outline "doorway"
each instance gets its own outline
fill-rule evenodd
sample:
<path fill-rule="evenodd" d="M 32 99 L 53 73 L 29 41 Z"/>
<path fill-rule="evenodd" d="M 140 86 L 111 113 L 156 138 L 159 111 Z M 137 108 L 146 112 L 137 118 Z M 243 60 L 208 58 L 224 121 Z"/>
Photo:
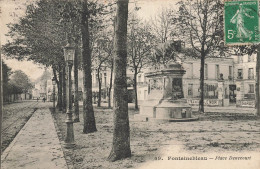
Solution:
<path fill-rule="evenodd" d="M 229 99 L 230 103 L 236 103 L 236 91 L 235 93 L 236 89 L 236 85 L 229 85 L 229 93 L 230 91 L 229 95 Z"/>

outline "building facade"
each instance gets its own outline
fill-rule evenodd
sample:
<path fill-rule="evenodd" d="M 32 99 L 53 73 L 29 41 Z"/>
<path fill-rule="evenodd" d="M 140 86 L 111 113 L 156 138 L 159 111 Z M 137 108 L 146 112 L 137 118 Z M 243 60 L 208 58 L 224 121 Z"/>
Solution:
<path fill-rule="evenodd" d="M 255 96 L 256 72 L 256 55 L 239 55 L 241 56 L 233 57 L 234 61 L 234 75 L 237 94 L 237 103 L 236 101 L 237 106 L 248 107 L 254 107 L 255 103 Z"/>
<path fill-rule="evenodd" d="M 229 58 L 208 58 L 205 60 L 204 75 L 204 106 L 227 106 L 250 107 L 254 107 L 255 103 L 255 78 L 256 56 L 254 53 L 253 55 L 233 56 Z M 195 106 L 199 106 L 200 94 L 200 59 L 194 59 L 190 58 L 185 60 L 182 64 L 183 68 L 187 71 L 183 77 L 183 93 L 189 104 Z M 140 103 L 146 99 L 148 92 L 148 88 L 147 81 L 145 77 L 145 71 L 139 75 L 137 80 L 138 84 L 138 98 Z"/>
<path fill-rule="evenodd" d="M 236 93 L 232 87 L 234 84 L 234 74 L 233 76 L 234 69 L 234 65 L 233 58 L 208 58 L 205 60 L 204 75 L 204 99 L 205 97 L 204 105 L 213 106 L 220 106 L 224 104 L 228 106 L 230 102 L 235 104 Z M 192 105 L 198 105 L 200 98 L 200 59 L 187 59 L 183 64 L 184 69 L 186 70 L 186 74 L 183 77 L 183 88 L 184 96 L 188 101 Z"/>

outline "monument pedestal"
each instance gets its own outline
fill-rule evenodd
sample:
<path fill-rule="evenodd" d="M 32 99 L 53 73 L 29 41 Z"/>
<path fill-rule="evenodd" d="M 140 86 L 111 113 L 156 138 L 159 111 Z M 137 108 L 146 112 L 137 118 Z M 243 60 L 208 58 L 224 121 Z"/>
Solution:
<path fill-rule="evenodd" d="M 154 101 L 150 100 L 145 102 L 140 108 L 140 114 L 135 115 L 135 119 L 137 119 L 143 121 L 150 121 L 169 122 L 178 122 L 191 121 L 198 120 L 198 118 L 192 116 L 192 109 L 190 105 L 183 99 L 175 100 L 167 99 L 163 99 L 160 101 Z"/>
<path fill-rule="evenodd" d="M 186 99 L 183 99 L 182 82 L 182 77 L 186 71 L 181 67 L 181 65 L 177 63 L 167 65 L 164 69 L 152 71 L 146 74 L 146 76 L 149 80 L 149 87 L 148 98 L 140 107 L 140 114 L 135 115 L 135 119 L 145 121 L 173 122 L 189 121 L 198 120 L 198 118 L 192 116 L 192 107 L 188 104 Z"/>

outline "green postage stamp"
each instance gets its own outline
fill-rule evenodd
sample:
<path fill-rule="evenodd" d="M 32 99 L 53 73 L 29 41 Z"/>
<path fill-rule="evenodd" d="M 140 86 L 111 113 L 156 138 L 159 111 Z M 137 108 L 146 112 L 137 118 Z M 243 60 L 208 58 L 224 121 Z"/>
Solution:
<path fill-rule="evenodd" d="M 225 14 L 225 21 L 224 19 L 225 24 L 225 28 L 224 32 L 225 40 L 226 45 L 243 45 L 259 43 L 259 24 L 258 5 L 258 1 L 254 0 L 255 1 L 231 1 L 225 2 L 225 6 L 224 10 Z"/>

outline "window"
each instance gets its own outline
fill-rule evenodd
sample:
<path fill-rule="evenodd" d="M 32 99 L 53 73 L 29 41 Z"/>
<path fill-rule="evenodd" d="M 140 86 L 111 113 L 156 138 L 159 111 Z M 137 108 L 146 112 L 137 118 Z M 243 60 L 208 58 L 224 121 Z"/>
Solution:
<path fill-rule="evenodd" d="M 248 55 L 248 62 L 253 62 L 253 56 L 252 55 Z"/>
<path fill-rule="evenodd" d="M 241 54 L 239 57 L 238 63 L 243 63 L 243 56 Z"/>
<path fill-rule="evenodd" d="M 209 65 L 205 64 L 204 71 L 205 79 L 208 79 L 208 66 Z"/>
<path fill-rule="evenodd" d="M 190 69 L 191 67 L 191 77 L 192 79 L 194 75 L 193 70 L 193 65 L 192 63 Z"/>
<path fill-rule="evenodd" d="M 207 98 L 211 99 L 216 98 L 217 98 L 217 84 L 204 84 L 204 97 Z"/>
<path fill-rule="evenodd" d="M 248 62 L 254 62 L 254 56 L 252 55 L 248 55 Z"/>
<path fill-rule="evenodd" d="M 248 79 L 254 79 L 254 75 L 253 68 L 249 68 L 248 73 Z"/>
<path fill-rule="evenodd" d="M 193 91 L 192 90 L 193 88 L 193 84 L 188 84 L 188 96 L 193 96 Z"/>
<path fill-rule="evenodd" d="M 141 80 L 141 74 L 139 74 L 138 77 L 138 81 L 140 84 Z"/>
<path fill-rule="evenodd" d="M 229 77 L 228 75 L 229 80 L 232 80 L 232 66 L 229 66 Z"/>
<path fill-rule="evenodd" d="M 99 76 L 100 80 L 101 83 L 100 83 L 102 87 L 102 79 L 103 81 L 102 77 L 103 77 L 101 72 Z"/>
<path fill-rule="evenodd" d="M 254 84 L 249 84 L 249 93 L 254 93 Z"/>
<path fill-rule="evenodd" d="M 147 81 L 145 75 L 144 78 L 144 83 L 148 82 Z"/>
<path fill-rule="evenodd" d="M 144 93 L 144 99 L 148 98 L 147 97 L 147 90 L 145 90 Z"/>
<path fill-rule="evenodd" d="M 243 79 L 243 69 L 238 69 L 238 75 L 237 79 Z"/>
<path fill-rule="evenodd" d="M 97 87 L 99 83 L 98 80 L 98 73 L 96 73 L 96 85 Z"/>
<path fill-rule="evenodd" d="M 104 73 L 104 86 L 108 85 L 106 84 L 107 80 L 107 75 L 108 74 Z"/>
<path fill-rule="evenodd" d="M 220 76 L 218 75 L 220 74 L 219 69 L 219 65 L 216 65 L 216 79 L 219 79 Z"/>

